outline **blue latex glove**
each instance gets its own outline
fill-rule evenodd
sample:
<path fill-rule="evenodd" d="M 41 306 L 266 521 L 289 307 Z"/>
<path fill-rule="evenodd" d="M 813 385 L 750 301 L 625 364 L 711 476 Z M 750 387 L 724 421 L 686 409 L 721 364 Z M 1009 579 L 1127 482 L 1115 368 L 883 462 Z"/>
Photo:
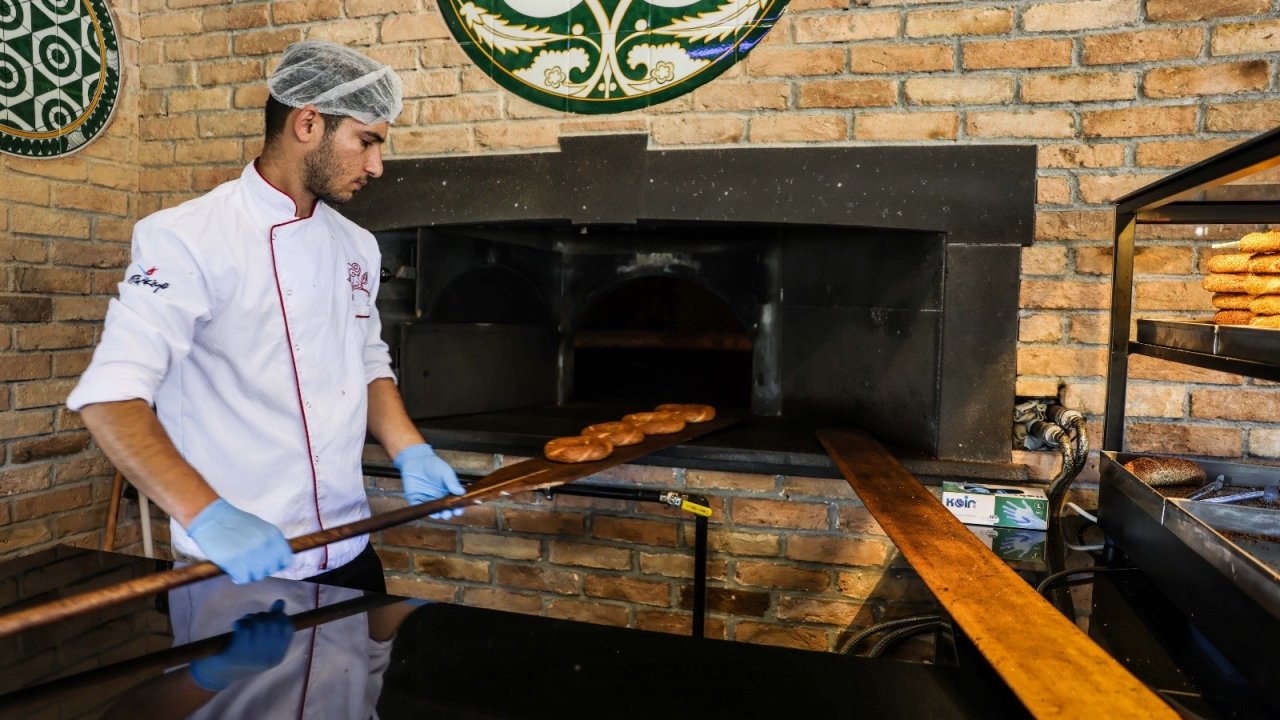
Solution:
<path fill-rule="evenodd" d="M 268 612 L 249 613 L 234 622 L 232 638 L 226 649 L 216 655 L 196 660 L 190 664 L 190 673 L 194 681 L 203 689 L 215 692 L 222 690 L 234 683 L 275 666 L 283 659 L 293 634 L 293 627 L 289 616 L 283 612 L 285 601 L 277 598 Z"/>
<path fill-rule="evenodd" d="M 418 504 L 441 498 L 450 493 L 457 495 L 465 495 L 465 490 L 459 482 L 455 472 L 445 461 L 436 455 L 429 444 L 424 443 L 410 446 L 401 451 L 394 460 L 394 465 L 401 473 L 404 496 L 411 505 Z M 462 508 L 441 510 L 430 517 L 445 519 L 462 514 Z"/>
<path fill-rule="evenodd" d="M 220 497 L 197 515 L 185 530 L 209 560 L 225 571 L 236 584 L 244 584 L 262 579 L 284 568 L 290 563 L 293 554 L 288 542 L 278 528 L 255 515 L 239 510 Z"/>

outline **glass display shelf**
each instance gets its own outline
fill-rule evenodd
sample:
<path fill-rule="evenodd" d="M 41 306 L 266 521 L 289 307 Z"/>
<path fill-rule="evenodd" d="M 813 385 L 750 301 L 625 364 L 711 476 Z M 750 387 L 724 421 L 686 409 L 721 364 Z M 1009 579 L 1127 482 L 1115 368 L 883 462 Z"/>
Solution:
<path fill-rule="evenodd" d="M 1118 199 L 1115 209 L 1113 276 L 1103 449 L 1115 451 L 1123 450 L 1129 355 L 1142 355 L 1186 365 L 1272 381 L 1280 381 L 1280 330 L 1235 326 L 1218 326 L 1205 321 L 1137 319 L 1137 338 L 1132 338 L 1134 299 L 1134 263 L 1138 225 L 1208 225 L 1235 224 L 1259 227 L 1280 225 L 1280 127 L 1224 151 Z"/>

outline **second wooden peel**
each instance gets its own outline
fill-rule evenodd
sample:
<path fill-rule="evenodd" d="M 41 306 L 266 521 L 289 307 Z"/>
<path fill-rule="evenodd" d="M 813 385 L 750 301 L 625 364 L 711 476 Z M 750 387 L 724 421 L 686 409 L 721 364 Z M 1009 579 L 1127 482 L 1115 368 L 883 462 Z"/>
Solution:
<path fill-rule="evenodd" d="M 445 509 L 464 507 L 497 497 L 552 487 L 588 476 L 734 424 L 741 418 L 722 416 L 704 423 L 687 424 L 684 430 L 673 434 L 648 436 L 639 444 L 618 448 L 606 459 L 588 463 L 557 463 L 538 456 L 500 469 L 471 483 L 464 495 L 447 497 L 425 503 L 403 507 L 362 520 L 290 539 L 290 545 L 295 553 L 381 530 L 425 517 Z M 221 570 L 211 562 L 203 562 L 124 581 L 117 584 L 55 599 L 47 602 L 0 615 L 0 637 L 66 619 L 79 614 L 178 587 L 222 574 Z"/>
<path fill-rule="evenodd" d="M 1029 711 L 1037 718 L 1178 718 L 1177 714 L 981 543 L 955 516 L 873 438 L 858 430 L 835 429 L 818 431 L 818 437 L 861 501 L 953 619 Z"/>

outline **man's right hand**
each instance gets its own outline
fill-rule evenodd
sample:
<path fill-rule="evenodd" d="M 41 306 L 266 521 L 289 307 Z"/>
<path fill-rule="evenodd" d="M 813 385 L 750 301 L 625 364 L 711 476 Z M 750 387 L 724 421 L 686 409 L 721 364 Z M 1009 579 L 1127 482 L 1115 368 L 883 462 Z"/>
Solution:
<path fill-rule="evenodd" d="M 199 659 L 190 664 L 189 672 L 198 686 L 212 692 L 218 692 L 241 680 L 276 666 L 285 656 L 294 631 L 290 617 L 283 612 L 285 604 L 284 599 L 277 599 L 267 612 L 247 614 L 233 624 L 233 635 L 227 647 L 216 655 Z"/>
<path fill-rule="evenodd" d="M 209 560 L 227 573 L 236 584 L 244 584 L 260 580 L 288 566 L 293 554 L 288 542 L 278 528 L 254 515 L 237 509 L 225 500 L 220 498 L 201 510 L 186 529 L 188 534 Z"/>

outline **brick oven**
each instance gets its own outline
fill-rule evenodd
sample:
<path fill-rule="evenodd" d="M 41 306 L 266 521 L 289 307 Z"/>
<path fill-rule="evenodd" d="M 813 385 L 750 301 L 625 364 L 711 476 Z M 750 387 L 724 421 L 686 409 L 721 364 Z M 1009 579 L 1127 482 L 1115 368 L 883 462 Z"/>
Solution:
<path fill-rule="evenodd" d="M 1031 242 L 1035 157 L 1030 146 L 767 148 L 649 151 L 644 135 L 564 137 L 559 152 L 389 161 L 385 173 L 348 209 L 351 217 L 377 234 L 385 256 L 380 309 L 411 414 L 439 446 L 456 449 L 529 454 L 552 436 L 574 434 L 582 425 L 668 401 L 707 402 L 749 418 L 739 426 L 673 452 L 666 464 L 735 469 L 825 471 L 827 464 L 812 431 L 828 425 L 861 426 L 904 453 L 947 461 L 1008 463 L 1008 418 L 1013 398 L 1020 250 Z"/>

